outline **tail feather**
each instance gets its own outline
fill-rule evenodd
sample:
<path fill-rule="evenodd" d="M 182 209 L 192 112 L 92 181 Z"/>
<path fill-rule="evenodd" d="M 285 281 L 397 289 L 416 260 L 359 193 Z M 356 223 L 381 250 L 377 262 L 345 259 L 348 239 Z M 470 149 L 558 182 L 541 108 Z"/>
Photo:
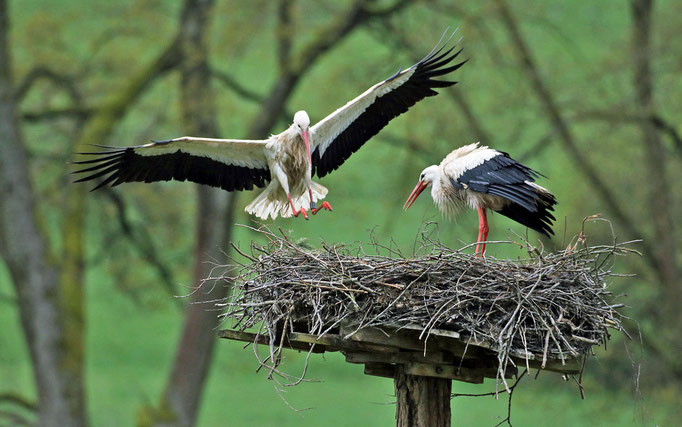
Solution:
<path fill-rule="evenodd" d="M 245 208 L 246 212 L 264 220 L 269 218 L 276 219 L 278 215 L 284 218 L 291 217 L 293 213 L 286 194 L 278 182 L 273 182 Z M 308 209 L 310 205 L 310 198 L 307 189 L 298 196 L 292 196 L 292 201 L 297 211 L 303 208 Z M 310 187 L 313 194 L 313 200 L 316 202 L 324 198 L 328 192 L 327 188 L 313 181 Z"/>
<path fill-rule="evenodd" d="M 552 224 L 555 219 L 551 212 L 554 211 L 553 206 L 557 204 L 555 197 L 549 191 L 534 183 L 529 184 L 535 191 L 535 211 L 530 210 L 520 204 L 513 202 L 507 205 L 503 208 L 496 211 L 501 214 L 548 237 L 554 234 L 551 228 Z"/>

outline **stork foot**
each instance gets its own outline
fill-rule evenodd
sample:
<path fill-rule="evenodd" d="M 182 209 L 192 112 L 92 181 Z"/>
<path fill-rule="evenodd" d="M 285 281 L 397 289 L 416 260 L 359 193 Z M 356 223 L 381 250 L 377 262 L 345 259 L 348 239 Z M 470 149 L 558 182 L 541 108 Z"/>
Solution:
<path fill-rule="evenodd" d="M 326 201 L 324 201 L 321 205 L 319 209 L 313 207 L 312 210 L 313 215 L 324 209 L 331 211 L 333 211 L 333 210 L 330 204 Z"/>
<path fill-rule="evenodd" d="M 293 216 L 295 217 L 299 217 L 297 216 L 301 215 L 307 220 L 309 219 L 308 215 L 306 211 L 302 206 L 299 211 L 297 211 L 293 210 Z"/>
<path fill-rule="evenodd" d="M 484 253 L 485 251 L 485 244 L 481 245 L 477 245 L 477 247 L 475 253 L 475 258 L 479 258 L 485 259 Z M 480 246 L 483 246 L 483 248 L 479 253 Z"/>

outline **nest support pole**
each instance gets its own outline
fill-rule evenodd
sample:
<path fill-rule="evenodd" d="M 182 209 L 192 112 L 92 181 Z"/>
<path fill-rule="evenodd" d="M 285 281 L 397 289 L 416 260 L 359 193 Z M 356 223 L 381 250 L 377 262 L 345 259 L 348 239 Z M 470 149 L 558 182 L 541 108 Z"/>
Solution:
<path fill-rule="evenodd" d="M 411 375 L 406 373 L 404 365 L 396 364 L 394 381 L 396 398 L 396 427 L 424 426 L 447 427 L 451 426 L 451 409 L 450 404 L 452 380 L 445 378 L 441 378 Z"/>

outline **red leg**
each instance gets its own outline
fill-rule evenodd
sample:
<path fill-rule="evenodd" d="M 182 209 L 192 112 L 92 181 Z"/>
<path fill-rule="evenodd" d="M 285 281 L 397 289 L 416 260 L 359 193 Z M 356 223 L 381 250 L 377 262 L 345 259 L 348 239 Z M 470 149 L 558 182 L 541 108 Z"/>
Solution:
<path fill-rule="evenodd" d="M 479 230 L 477 239 L 477 243 L 481 242 L 482 238 L 482 234 L 481 221 L 480 222 L 481 217 L 480 212 L 480 207 L 479 209 Z M 476 245 L 475 256 L 478 257 L 479 249 L 480 249 L 480 245 Z"/>
<path fill-rule="evenodd" d="M 312 190 L 309 187 L 310 204 L 310 208 L 313 215 L 314 215 L 323 209 L 328 209 L 326 210 L 332 211 L 332 209 L 329 203 L 325 201 L 325 203 L 324 201 L 319 209 L 318 209 L 315 204 L 313 200 Z"/>
<path fill-rule="evenodd" d="M 481 208 L 479 205 L 478 209 L 479 223 L 479 233 L 477 243 L 483 242 L 487 240 L 489 229 L 487 221 L 487 216 L 485 208 Z M 479 248 L 480 250 L 480 257 L 484 256 L 485 250 L 485 243 L 483 243 L 479 245 L 478 244 L 475 252 L 475 256 L 478 257 L 479 255 Z"/>
<path fill-rule="evenodd" d="M 300 209 L 300 211 L 296 211 L 296 210 L 291 199 L 290 194 L 287 194 L 292 210 L 293 214 L 294 217 L 298 217 L 299 213 L 307 220 L 308 220 L 308 216 L 306 210 L 303 208 Z"/>
<path fill-rule="evenodd" d="M 330 204 L 326 201 L 324 201 L 321 205 L 319 209 L 313 209 L 312 213 L 314 215 L 324 209 L 326 209 L 330 211 L 334 211 L 333 210 Z"/>
<path fill-rule="evenodd" d="M 310 209 L 313 214 L 317 213 L 316 212 L 316 205 L 314 200 L 313 197 L 311 188 L 309 188 L 310 205 Z"/>

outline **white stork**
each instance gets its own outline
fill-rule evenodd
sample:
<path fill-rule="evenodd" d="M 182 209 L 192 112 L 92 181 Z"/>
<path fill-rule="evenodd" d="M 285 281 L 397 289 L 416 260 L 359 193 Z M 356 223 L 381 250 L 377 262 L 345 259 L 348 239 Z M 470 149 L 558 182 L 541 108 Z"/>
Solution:
<path fill-rule="evenodd" d="M 114 147 L 100 146 L 108 151 L 83 153 L 97 158 L 73 163 L 89 166 L 73 173 L 91 173 L 75 182 L 104 178 L 93 190 L 109 184 L 115 186 L 125 182 L 147 182 L 173 180 L 188 181 L 222 188 L 228 191 L 249 190 L 269 184 L 265 190 L 245 208 L 247 212 L 263 219 L 301 215 L 308 220 L 305 206 L 309 205 L 313 215 L 323 208 L 332 211 L 330 204 L 325 201 L 318 210 L 315 203 L 324 198 L 329 190 L 312 180 L 312 174 L 322 177 L 336 169 L 354 152 L 396 117 L 424 98 L 438 94 L 434 89 L 451 86 L 457 83 L 435 79 L 460 68 L 466 61 L 451 65 L 462 49 L 454 52 L 455 46 L 446 49 L 449 39 L 439 48 L 440 43 L 420 62 L 375 85 L 310 128 L 308 113 L 298 110 L 291 126 L 283 132 L 264 140 L 244 140 L 201 138 L 188 136 L 131 147 Z"/>
<path fill-rule="evenodd" d="M 458 148 L 447 155 L 440 165 L 431 165 L 422 171 L 418 183 L 403 206 L 406 211 L 425 188 L 432 184 L 431 194 L 435 204 L 445 216 L 449 216 L 465 205 L 477 210 L 479 218 L 479 232 L 475 254 L 483 256 L 489 229 L 486 214 L 487 209 L 495 211 L 548 237 L 552 234 L 551 225 L 555 218 L 550 212 L 557 203 L 554 197 L 548 190 L 534 183 L 536 177 L 544 175 L 517 162 L 505 153 L 475 143 Z"/>

